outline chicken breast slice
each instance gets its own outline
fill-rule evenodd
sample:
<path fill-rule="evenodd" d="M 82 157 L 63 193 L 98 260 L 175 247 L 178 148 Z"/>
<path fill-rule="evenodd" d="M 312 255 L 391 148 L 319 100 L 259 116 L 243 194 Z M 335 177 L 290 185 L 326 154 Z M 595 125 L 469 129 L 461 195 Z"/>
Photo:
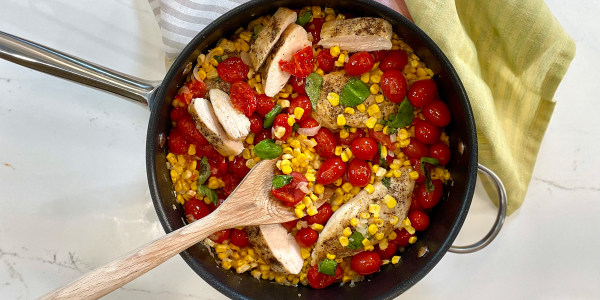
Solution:
<path fill-rule="evenodd" d="M 256 72 L 264 62 L 273 47 L 288 26 L 296 21 L 297 17 L 297 13 L 287 8 L 280 7 L 271 18 L 267 24 L 260 30 L 254 43 L 252 44 L 248 53 L 251 66 Z"/>
<path fill-rule="evenodd" d="M 295 53 L 304 48 L 311 45 L 311 43 L 308 39 L 306 30 L 302 26 L 292 23 L 285 30 L 282 34 L 279 40 L 274 46 L 263 67 L 262 76 L 266 96 L 272 97 L 281 91 L 287 82 L 291 75 L 288 73 L 281 70 L 279 66 L 279 61 L 291 61 Z"/>
<path fill-rule="evenodd" d="M 206 78 L 204 81 L 207 91 L 207 96 L 210 101 L 210 96 L 208 92 L 209 91 L 213 89 L 217 89 L 223 91 L 228 94 L 230 89 L 231 83 L 224 81 L 218 77 L 214 79 L 210 79 Z"/>
<path fill-rule="evenodd" d="M 245 228 L 248 234 L 250 245 L 256 249 L 257 253 L 265 262 L 271 266 L 271 270 L 278 272 L 282 272 L 292 274 L 298 274 L 302 269 L 304 261 L 300 252 L 300 248 L 295 239 L 281 224 L 271 224 L 267 225 L 251 226 Z"/>
<path fill-rule="evenodd" d="M 339 71 L 326 74 L 323 78 L 323 82 L 320 96 L 317 102 L 316 108 L 312 113 L 312 117 L 316 120 L 323 126 L 329 129 L 336 130 L 342 126 L 337 125 L 337 116 L 343 114 L 346 119 L 346 125 L 358 128 L 365 128 L 367 119 L 370 117 L 366 110 L 363 112 L 356 110 L 354 114 L 343 113 L 346 106 L 340 104 L 334 107 L 327 99 L 327 95 L 332 92 L 339 95 L 350 78 L 344 71 Z M 377 104 L 373 95 L 369 95 L 363 103 L 367 108 L 374 104 L 378 105 L 383 118 L 387 118 L 391 114 L 397 113 L 398 106 L 391 102 L 387 101 Z"/>
<path fill-rule="evenodd" d="M 215 89 L 210 89 L 209 95 L 212 106 L 217 117 L 224 130 L 231 139 L 236 140 L 242 140 L 246 138 L 250 131 L 250 122 L 248 118 L 233 107 L 229 95 L 221 90 Z"/>
<path fill-rule="evenodd" d="M 386 236 L 393 230 L 401 226 L 403 221 L 406 217 L 410 205 L 415 182 L 409 178 L 409 168 L 401 169 L 402 175 L 398 178 L 392 177 L 389 190 L 381 181 L 374 184 L 374 191 L 371 195 L 364 189 L 337 210 L 330 218 L 320 234 L 311 255 L 311 264 L 313 265 L 325 258 L 328 253 L 335 254 L 337 258 L 342 258 L 351 256 L 364 250 L 361 249 L 351 249 L 344 247 L 340 244 L 339 239 L 345 227 L 349 227 L 362 233 L 365 238 L 368 236 L 368 224 L 360 222 L 356 228 L 352 228 L 350 224 L 350 220 L 355 217 L 360 219 L 360 213 L 369 211 L 369 204 L 378 204 L 380 208 L 379 218 L 383 220 L 383 226 L 379 228 L 378 232 L 382 232 Z M 384 196 L 389 195 L 396 199 L 397 203 L 393 208 L 389 208 L 384 202 Z M 390 223 L 394 216 L 398 218 L 399 222 L 394 225 Z"/>
<path fill-rule="evenodd" d="M 212 146 L 223 156 L 238 155 L 243 151 L 244 147 L 241 141 L 231 139 L 223 129 L 216 116 L 213 108 L 210 102 L 203 98 L 193 98 L 189 106 L 188 110 L 195 122 L 197 128 L 205 137 Z"/>
<path fill-rule="evenodd" d="M 366 17 L 360 17 L 350 19 L 329 21 L 324 23 L 320 35 L 320 40 L 318 44 L 326 48 L 330 48 L 334 46 L 339 46 L 341 50 L 346 50 L 350 52 L 388 50 L 392 48 L 392 43 L 391 41 L 393 32 L 391 24 L 382 18 Z"/>

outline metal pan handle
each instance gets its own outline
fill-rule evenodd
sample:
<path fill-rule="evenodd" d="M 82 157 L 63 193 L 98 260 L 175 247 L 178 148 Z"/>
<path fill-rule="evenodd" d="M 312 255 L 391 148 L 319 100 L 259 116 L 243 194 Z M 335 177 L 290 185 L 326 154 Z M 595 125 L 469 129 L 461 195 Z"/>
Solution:
<path fill-rule="evenodd" d="M 145 106 L 152 106 L 151 102 L 158 86 L 160 85 L 160 81 L 147 81 L 106 68 L 69 55 L 61 52 L 10 34 L 0 31 L 0 58 L 19 64 L 26 67 L 82 84 L 112 93 Z"/>
<path fill-rule="evenodd" d="M 451 246 L 449 250 L 450 252 L 464 254 L 479 251 L 491 243 L 501 230 L 506 216 L 507 202 L 507 197 L 505 188 L 499 177 L 492 171 L 488 168 L 478 163 L 478 169 L 492 180 L 497 190 L 499 199 L 498 212 L 494 225 L 488 233 L 479 241 L 473 244 L 465 246 Z"/>

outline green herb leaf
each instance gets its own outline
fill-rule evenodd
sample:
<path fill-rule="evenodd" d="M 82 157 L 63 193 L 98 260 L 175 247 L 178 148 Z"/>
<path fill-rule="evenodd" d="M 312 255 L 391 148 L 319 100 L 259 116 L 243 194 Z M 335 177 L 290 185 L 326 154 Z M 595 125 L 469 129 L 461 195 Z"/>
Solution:
<path fill-rule="evenodd" d="M 215 58 L 215 60 L 219 63 L 221 63 L 223 60 L 222 56 L 218 55 L 214 55 L 213 58 Z"/>
<path fill-rule="evenodd" d="M 272 159 L 276 158 L 280 156 L 282 152 L 282 148 L 280 145 L 276 144 L 274 140 L 272 139 L 266 139 L 256 144 L 253 149 L 254 153 L 258 156 L 263 159 Z"/>
<path fill-rule="evenodd" d="M 388 168 L 387 163 L 386 157 L 383 157 L 382 154 L 382 146 L 381 142 L 378 142 L 377 147 L 377 152 L 379 159 L 379 163 L 380 167 L 384 168 Z"/>
<path fill-rule="evenodd" d="M 352 249 L 357 250 L 355 249 L 360 249 L 363 247 L 362 240 L 364 239 L 363 235 L 359 232 L 357 231 L 355 231 L 348 237 L 349 243 L 347 247 L 348 249 Z"/>
<path fill-rule="evenodd" d="M 198 177 L 197 182 L 199 185 L 204 184 L 211 174 L 210 170 L 210 166 L 208 162 L 206 157 L 202 157 L 201 161 L 200 162 L 199 173 Z"/>
<path fill-rule="evenodd" d="M 293 131 L 293 132 L 297 132 L 300 127 L 299 126 L 297 122 L 295 122 L 292 127 Z"/>
<path fill-rule="evenodd" d="M 216 191 L 212 189 L 205 185 L 198 185 L 198 187 L 197 192 L 202 195 L 208 197 L 212 203 L 216 205 L 218 202 L 218 196 Z"/>
<path fill-rule="evenodd" d="M 411 124 L 414 118 L 414 108 L 410 103 L 406 97 L 400 104 L 398 108 L 398 113 L 390 115 L 386 123 L 389 128 L 401 128 L 410 124 Z"/>
<path fill-rule="evenodd" d="M 277 189 L 282 188 L 282 187 L 291 183 L 293 179 L 293 177 L 289 175 L 276 175 L 273 177 L 272 184 L 273 189 Z"/>
<path fill-rule="evenodd" d="M 369 87 L 358 78 L 352 76 L 343 88 L 340 94 L 340 104 L 347 106 L 354 107 L 364 102 L 370 94 Z"/>
<path fill-rule="evenodd" d="M 282 110 L 282 108 L 280 105 L 276 104 L 272 109 L 272 110 L 268 112 L 265 116 L 265 118 L 263 124 L 263 128 L 266 128 L 271 127 L 276 117 L 276 116 L 280 114 Z"/>
<path fill-rule="evenodd" d="M 312 72 L 305 80 L 305 90 L 311 102 L 313 110 L 315 110 L 319 97 L 320 97 L 321 89 L 323 81 L 323 77 L 317 73 Z"/>
<path fill-rule="evenodd" d="M 421 169 L 423 174 L 425 178 L 425 183 L 426 189 L 429 193 L 430 192 L 436 189 L 432 182 L 429 168 L 425 166 L 425 163 L 433 165 L 438 165 L 440 164 L 438 160 L 434 158 L 426 157 L 422 157 L 420 160 Z"/>
<path fill-rule="evenodd" d="M 301 26 L 305 26 L 307 22 L 308 23 L 311 20 L 312 16 L 312 12 L 310 11 L 305 12 L 302 16 L 298 17 L 296 23 Z"/>
<path fill-rule="evenodd" d="M 382 184 L 387 188 L 389 189 L 391 184 L 391 178 L 387 177 L 384 177 L 382 180 Z"/>
<path fill-rule="evenodd" d="M 257 39 L 259 32 L 262 30 L 263 26 L 263 25 L 259 24 L 261 25 L 257 25 L 253 28 L 253 32 L 252 39 Z"/>
<path fill-rule="evenodd" d="M 326 258 L 325 259 L 318 263 L 318 271 L 323 274 L 331 276 L 335 276 L 335 271 L 337 267 L 337 263 L 335 260 L 331 260 Z"/>

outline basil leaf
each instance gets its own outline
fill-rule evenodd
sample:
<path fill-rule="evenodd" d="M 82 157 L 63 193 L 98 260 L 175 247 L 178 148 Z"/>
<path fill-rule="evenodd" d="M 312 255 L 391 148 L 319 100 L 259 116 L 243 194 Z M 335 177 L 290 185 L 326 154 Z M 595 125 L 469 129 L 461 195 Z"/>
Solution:
<path fill-rule="evenodd" d="M 313 110 L 315 110 L 321 93 L 321 89 L 323 81 L 323 77 L 317 73 L 312 72 L 305 80 L 305 90 L 311 102 Z"/>
<path fill-rule="evenodd" d="M 378 142 L 377 147 L 377 152 L 379 159 L 379 163 L 380 167 L 387 168 L 387 162 L 386 157 L 382 157 L 382 146 L 381 142 Z"/>
<path fill-rule="evenodd" d="M 429 168 L 425 166 L 425 162 L 426 163 L 433 165 L 438 165 L 440 164 L 438 160 L 434 158 L 426 157 L 422 157 L 420 160 L 421 169 L 423 174 L 425 178 L 425 183 L 426 189 L 429 193 L 430 192 L 436 189 L 432 182 Z"/>
<path fill-rule="evenodd" d="M 262 30 L 263 26 L 264 25 L 256 25 L 253 29 L 252 39 L 257 39 L 259 32 Z"/>
<path fill-rule="evenodd" d="M 300 128 L 297 122 L 295 122 L 292 127 L 293 132 L 297 132 L 299 129 Z"/>
<path fill-rule="evenodd" d="M 291 183 L 293 179 L 293 177 L 289 175 L 276 175 L 273 177 L 272 184 L 273 189 L 277 189 L 282 188 L 282 187 Z"/>
<path fill-rule="evenodd" d="M 215 60 L 219 63 L 221 63 L 223 60 L 222 56 L 216 55 L 215 55 L 212 57 L 216 59 Z"/>
<path fill-rule="evenodd" d="M 199 185 L 204 184 L 211 174 L 210 170 L 210 166 L 208 162 L 206 157 L 202 157 L 201 161 L 200 162 L 199 173 L 198 177 L 197 182 Z"/>
<path fill-rule="evenodd" d="M 348 237 L 349 243 L 347 247 L 349 249 L 359 249 L 363 247 L 362 240 L 364 239 L 363 235 L 359 232 L 357 231 L 355 231 Z"/>
<path fill-rule="evenodd" d="M 258 156 L 263 159 L 272 159 L 276 158 L 281 155 L 282 151 L 282 147 L 280 145 L 276 144 L 274 140 L 272 139 L 266 139 L 256 144 L 253 149 L 254 153 Z"/>
<path fill-rule="evenodd" d="M 308 23 L 311 20 L 312 16 L 312 12 L 310 11 L 308 11 L 305 13 L 297 19 L 296 23 L 301 26 L 305 26 L 307 22 Z"/>
<path fill-rule="evenodd" d="M 323 274 L 331 276 L 335 276 L 335 271 L 337 267 L 337 263 L 335 260 L 331 260 L 326 258 L 325 259 L 318 263 L 318 271 Z"/>
<path fill-rule="evenodd" d="M 351 77 L 341 91 L 340 96 L 340 104 L 347 106 L 353 107 L 358 105 L 364 102 L 370 94 L 369 87 L 358 78 L 356 77 Z"/>
<path fill-rule="evenodd" d="M 389 116 L 388 120 L 386 121 L 386 125 L 390 128 L 401 128 L 410 124 L 411 124 L 414 118 L 414 109 L 406 97 L 400 104 L 398 108 L 398 112 Z"/>
<path fill-rule="evenodd" d="M 391 179 L 388 177 L 384 177 L 382 180 L 382 184 L 387 188 L 389 189 L 391 184 Z"/>
<path fill-rule="evenodd" d="M 272 110 L 268 112 L 265 116 L 265 118 L 263 124 L 263 128 L 266 128 L 271 127 L 276 117 L 276 116 L 280 114 L 282 110 L 282 108 L 280 105 L 276 104 L 272 109 Z"/>
<path fill-rule="evenodd" d="M 212 203 L 216 205 L 218 202 L 218 196 L 216 191 L 212 189 L 205 185 L 198 185 L 198 190 L 197 188 L 198 193 L 209 198 Z"/>

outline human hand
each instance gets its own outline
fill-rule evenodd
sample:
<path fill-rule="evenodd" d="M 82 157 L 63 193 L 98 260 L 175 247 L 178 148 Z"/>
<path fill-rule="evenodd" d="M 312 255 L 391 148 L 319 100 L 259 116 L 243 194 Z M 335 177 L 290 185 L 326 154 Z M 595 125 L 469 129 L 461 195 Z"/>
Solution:
<path fill-rule="evenodd" d="M 410 20 L 413 21 L 407 8 L 406 4 L 404 0 L 376 0 L 376 1 L 389 7 L 399 12 L 404 16 Z"/>

